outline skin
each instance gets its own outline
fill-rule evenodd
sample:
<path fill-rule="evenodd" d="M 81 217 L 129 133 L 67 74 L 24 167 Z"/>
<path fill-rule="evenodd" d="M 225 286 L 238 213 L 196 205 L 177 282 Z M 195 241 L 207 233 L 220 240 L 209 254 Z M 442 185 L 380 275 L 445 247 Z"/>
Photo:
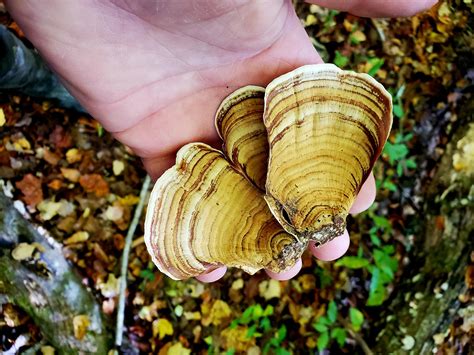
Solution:
<path fill-rule="evenodd" d="M 289 0 L 80 0 L 6 0 L 7 8 L 24 32 L 70 91 L 93 116 L 120 141 L 134 150 L 142 159 L 147 170 L 153 178 L 159 177 L 163 171 L 173 165 L 177 149 L 186 143 L 199 141 L 218 146 L 213 118 L 220 101 L 235 89 L 250 84 L 264 86 L 275 77 L 302 65 L 322 62 L 301 25 Z M 410 16 L 434 6 L 435 0 L 313 0 L 308 2 L 362 16 L 375 17 Z M 320 260 L 333 260 L 343 255 L 349 246 L 349 234 L 345 234 L 319 248 L 310 245 L 311 252 Z M 372 176 L 364 185 L 350 212 L 357 213 L 366 209 L 373 203 L 375 196 L 375 184 Z M 220 268 L 199 277 L 204 282 L 214 281 L 224 275 L 226 269 Z M 298 262 L 292 270 L 278 275 L 268 273 L 271 277 L 282 280 L 296 276 L 302 264 Z"/>

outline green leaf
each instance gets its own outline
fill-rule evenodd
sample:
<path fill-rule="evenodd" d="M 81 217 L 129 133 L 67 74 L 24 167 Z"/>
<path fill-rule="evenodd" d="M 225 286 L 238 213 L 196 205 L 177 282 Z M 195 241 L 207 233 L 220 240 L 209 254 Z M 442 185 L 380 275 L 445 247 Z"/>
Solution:
<path fill-rule="evenodd" d="M 377 227 L 387 231 L 387 232 L 391 231 L 392 226 L 391 225 L 390 221 L 386 218 L 382 216 L 373 215 L 373 217 L 372 218 Z"/>
<path fill-rule="evenodd" d="M 364 322 L 364 317 L 363 313 L 356 308 L 351 307 L 349 311 L 349 314 L 352 326 L 356 332 L 360 330 L 362 325 Z"/>
<path fill-rule="evenodd" d="M 277 337 L 279 343 L 281 343 L 286 337 L 287 333 L 287 329 L 285 325 L 283 325 L 279 328 L 278 332 Z"/>
<path fill-rule="evenodd" d="M 276 355 L 292 355 L 290 354 L 292 353 L 287 350 L 283 348 L 277 348 L 275 352 Z"/>
<path fill-rule="evenodd" d="M 369 297 L 366 304 L 369 306 L 377 306 L 382 304 L 385 299 L 386 293 L 385 288 L 381 279 L 381 274 L 380 270 L 376 267 L 371 270 L 372 276 L 371 282 L 369 290 Z"/>
<path fill-rule="evenodd" d="M 409 151 L 406 145 L 404 144 L 392 144 L 391 142 L 387 141 L 384 148 L 384 153 L 388 156 L 389 160 L 389 163 L 393 165 L 395 161 L 398 161 L 406 157 Z"/>
<path fill-rule="evenodd" d="M 337 312 L 338 312 L 336 303 L 335 301 L 331 301 L 328 306 L 327 315 L 330 322 L 332 324 L 336 321 L 337 317 Z"/>
<path fill-rule="evenodd" d="M 257 330 L 257 325 L 255 324 L 253 325 L 249 328 L 248 328 L 246 336 L 248 337 L 246 338 L 251 338 L 256 334 Z"/>
<path fill-rule="evenodd" d="M 140 271 L 139 276 L 146 280 L 150 281 L 154 281 L 155 277 L 155 273 L 152 271 L 148 269 L 144 269 Z"/>
<path fill-rule="evenodd" d="M 248 324 L 252 319 L 252 317 L 254 306 L 254 305 L 250 306 L 243 312 L 243 313 L 240 320 L 240 323 L 246 325 L 244 324 Z"/>
<path fill-rule="evenodd" d="M 404 116 L 404 112 L 403 107 L 399 104 L 395 104 L 393 107 L 393 112 L 395 116 L 399 118 L 403 118 Z"/>
<path fill-rule="evenodd" d="M 381 242 L 380 238 L 376 235 L 374 234 L 370 234 L 370 238 L 372 243 L 376 246 L 381 246 Z"/>
<path fill-rule="evenodd" d="M 213 342 L 212 337 L 213 336 L 209 336 L 205 338 L 204 337 L 204 342 L 208 345 L 212 345 Z"/>
<path fill-rule="evenodd" d="M 266 332 L 272 329 L 271 323 L 269 319 L 270 318 L 265 317 L 261 319 L 260 323 L 260 327 Z"/>
<path fill-rule="evenodd" d="M 324 288 L 332 283 L 332 277 L 326 270 L 319 267 L 316 270 L 316 274 L 319 276 L 320 288 Z"/>
<path fill-rule="evenodd" d="M 336 340 L 339 346 L 342 347 L 344 346 L 346 339 L 346 333 L 345 329 L 339 327 L 335 327 L 337 328 L 332 329 L 331 334 L 331 338 Z"/>
<path fill-rule="evenodd" d="M 397 185 L 390 181 L 386 180 L 383 183 L 382 187 L 388 190 L 393 192 L 397 191 Z"/>
<path fill-rule="evenodd" d="M 369 260 L 366 259 L 361 257 L 353 256 L 345 256 L 337 261 L 335 264 L 337 266 L 343 266 L 347 267 L 351 269 L 357 269 L 365 267 L 369 265 Z"/>
<path fill-rule="evenodd" d="M 338 51 L 337 52 L 337 49 L 335 53 L 334 64 L 340 68 L 344 68 L 348 63 L 349 62 L 349 58 L 348 57 L 343 55 Z"/>
<path fill-rule="evenodd" d="M 256 304 L 254 307 L 252 315 L 252 319 L 255 321 L 262 317 L 264 312 L 262 306 L 260 304 Z"/>
<path fill-rule="evenodd" d="M 326 348 L 329 342 L 329 335 L 327 331 L 322 333 L 321 333 L 319 337 L 318 336 L 317 345 L 318 351 L 321 352 Z"/>
<path fill-rule="evenodd" d="M 273 315 L 274 309 L 275 308 L 271 305 L 267 305 L 263 313 L 264 318 L 265 317 Z"/>
<path fill-rule="evenodd" d="M 228 350 L 227 350 L 225 354 L 226 355 L 233 355 L 235 354 L 235 350 L 236 349 L 232 348 Z"/>
<path fill-rule="evenodd" d="M 375 75 L 383 65 L 384 63 L 384 59 L 380 58 L 373 58 L 369 60 L 369 63 L 373 65 L 372 66 L 368 73 L 369 75 L 374 76 L 376 76 Z"/>
<path fill-rule="evenodd" d="M 327 326 L 324 324 L 319 323 L 315 323 L 314 325 L 313 323 L 313 328 L 319 332 L 322 333 L 328 330 Z"/>
<path fill-rule="evenodd" d="M 406 167 L 410 169 L 415 169 L 417 166 L 417 164 L 413 158 L 409 158 L 411 159 L 407 159 L 405 162 Z"/>

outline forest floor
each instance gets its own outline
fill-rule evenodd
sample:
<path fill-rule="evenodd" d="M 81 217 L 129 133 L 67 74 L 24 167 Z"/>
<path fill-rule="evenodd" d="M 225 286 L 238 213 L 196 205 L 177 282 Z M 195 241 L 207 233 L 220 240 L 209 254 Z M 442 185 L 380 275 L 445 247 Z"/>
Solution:
<path fill-rule="evenodd" d="M 473 6 L 469 0 L 442 1 L 430 11 L 411 18 L 370 20 L 301 3 L 296 4 L 297 11 L 314 45 L 325 61 L 334 63 L 341 68 L 370 73 L 393 94 L 395 119 L 391 136 L 375 169 L 378 188 L 377 202 L 369 210 L 349 220 L 351 246 L 346 256 L 335 262 L 320 262 L 306 254 L 303 259 L 303 270 L 293 280 L 281 282 L 269 279 L 262 271 L 251 277 L 240 270 L 229 270 L 223 279 L 213 284 L 204 284 L 194 280 L 183 282 L 173 281 L 159 272 L 150 261 L 143 239 L 143 216 L 133 242 L 130 256 L 125 327 L 133 345 L 145 353 L 174 354 L 199 353 L 258 353 L 295 354 L 327 350 L 333 353 L 361 353 L 373 343 L 378 330 L 374 327 L 384 307 L 396 289 L 405 265 L 409 264 L 410 251 L 420 229 L 418 212 L 425 184 L 433 174 L 456 123 L 464 90 L 474 79 L 472 67 L 473 35 Z M 128 148 L 118 143 L 91 117 L 61 108 L 53 102 L 10 93 L 1 93 L 0 101 L 0 187 L 34 223 L 42 226 L 63 248 L 64 255 L 77 269 L 84 282 L 100 301 L 104 313 L 114 317 L 117 305 L 120 262 L 126 234 L 145 174 L 141 163 Z M 22 310 L 10 303 L 3 303 L 0 294 L 0 352 L 9 349 L 22 334 L 27 340 L 24 349 L 43 340 L 38 328 Z M 436 335 L 434 354 L 471 352 L 474 317 L 469 295 L 458 296 L 464 308 L 446 332 Z M 0 21 L 21 37 L 21 32 L 6 13 L 1 13 Z M 466 272 L 465 281 L 469 289 L 474 283 L 473 265 Z M 434 112 L 440 120 L 432 122 L 426 117 Z M 43 354 L 50 350 L 45 342 L 42 346 Z"/>

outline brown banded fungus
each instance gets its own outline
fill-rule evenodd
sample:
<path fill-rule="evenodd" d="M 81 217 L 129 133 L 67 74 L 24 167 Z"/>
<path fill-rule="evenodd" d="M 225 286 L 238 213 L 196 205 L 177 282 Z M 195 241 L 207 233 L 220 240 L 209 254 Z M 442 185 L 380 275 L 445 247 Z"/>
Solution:
<path fill-rule="evenodd" d="M 224 265 L 240 268 L 252 274 L 263 268 L 276 272 L 284 271 L 294 265 L 310 241 L 323 244 L 342 234 L 350 208 L 383 148 L 392 124 L 392 107 L 390 94 L 369 75 L 343 71 L 330 64 L 303 66 L 272 81 L 266 88 L 247 86 L 237 90 L 223 101 L 216 114 L 216 128 L 223 141 L 222 152 L 201 143 L 191 143 L 181 148 L 177 154 L 176 163 L 157 180 L 150 197 L 145 226 L 145 242 L 154 262 L 161 271 L 175 279 L 184 279 L 202 274 L 210 267 Z"/>

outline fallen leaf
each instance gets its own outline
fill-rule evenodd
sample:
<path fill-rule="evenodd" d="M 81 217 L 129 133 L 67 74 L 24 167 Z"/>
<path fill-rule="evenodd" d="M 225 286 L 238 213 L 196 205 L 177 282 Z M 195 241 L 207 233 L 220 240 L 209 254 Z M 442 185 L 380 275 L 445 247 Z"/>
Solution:
<path fill-rule="evenodd" d="M 164 338 L 165 336 L 169 335 L 173 335 L 173 327 L 171 323 L 165 318 L 160 318 L 152 322 L 152 329 L 153 337 L 154 337 L 158 336 L 160 340 Z"/>
<path fill-rule="evenodd" d="M 115 176 L 117 176 L 121 174 L 124 170 L 125 169 L 125 165 L 123 162 L 123 161 L 118 160 L 114 160 L 112 169 Z"/>
<path fill-rule="evenodd" d="M 64 178 L 74 183 L 80 180 L 81 175 L 79 171 L 80 170 L 69 168 L 60 168 L 62 174 Z"/>
<path fill-rule="evenodd" d="M 259 292 L 260 296 L 268 300 L 272 298 L 279 298 L 281 295 L 281 291 L 280 282 L 276 280 L 270 279 L 271 280 L 266 280 L 262 281 L 259 285 Z"/>
<path fill-rule="evenodd" d="M 49 139 L 54 146 L 59 149 L 63 148 L 67 148 L 71 146 L 72 144 L 72 138 L 68 132 L 65 132 L 64 128 L 61 126 L 57 125 L 49 137 Z"/>
<path fill-rule="evenodd" d="M 65 240 L 64 241 L 65 246 L 66 245 L 78 243 L 87 241 L 89 238 L 89 233 L 85 231 L 79 231 L 75 233 L 70 237 Z"/>
<path fill-rule="evenodd" d="M 86 315 L 78 315 L 73 318 L 73 323 L 74 335 L 78 340 L 82 340 L 85 336 L 87 332 L 90 322 L 89 317 Z"/>
<path fill-rule="evenodd" d="M 124 210 L 122 206 L 108 206 L 108 207 L 104 214 L 105 219 L 112 221 L 116 221 L 120 220 L 123 216 L 124 214 Z"/>
<path fill-rule="evenodd" d="M 49 200 L 45 200 L 39 203 L 37 207 L 40 212 L 40 218 L 45 221 L 50 220 L 54 217 L 59 214 L 60 216 L 65 217 L 69 215 L 74 212 L 75 208 L 74 204 L 62 198 L 59 202 Z"/>
<path fill-rule="evenodd" d="M 100 174 L 87 174 L 82 176 L 81 176 L 79 180 L 79 184 L 83 187 L 86 192 L 91 193 L 93 192 L 97 197 L 102 197 L 106 196 L 109 192 L 109 188 L 107 183 Z"/>
<path fill-rule="evenodd" d="M 255 337 L 247 337 L 248 332 L 248 328 L 245 326 L 238 326 L 234 328 L 227 328 L 222 331 L 221 336 L 223 340 L 225 348 L 229 349 L 232 348 L 236 350 L 238 353 L 245 352 L 251 347 L 255 345 Z"/>
<path fill-rule="evenodd" d="M 48 183 L 48 187 L 55 191 L 59 190 L 62 186 L 62 181 L 58 179 L 55 179 Z"/>
<path fill-rule="evenodd" d="M 58 164 L 61 158 L 59 155 L 53 152 L 52 152 L 47 148 L 43 150 L 43 159 L 50 164 L 54 166 Z"/>
<path fill-rule="evenodd" d="M 116 278 L 114 274 L 110 273 L 107 278 L 107 282 L 104 283 L 100 283 L 98 286 L 103 296 L 109 298 L 114 297 L 118 295 L 120 283 L 120 278 Z"/>
<path fill-rule="evenodd" d="M 53 346 L 46 345 L 41 347 L 40 350 L 42 354 L 43 355 L 54 355 L 55 353 L 55 348 L 51 347 Z"/>
<path fill-rule="evenodd" d="M 24 243 L 20 243 L 13 249 L 12 254 L 12 256 L 14 260 L 20 261 L 28 259 L 32 257 L 34 252 L 36 248 L 33 244 Z"/>
<path fill-rule="evenodd" d="M 168 350 L 167 355 L 187 355 L 191 354 L 191 350 L 186 348 L 179 342 L 171 346 Z"/>
<path fill-rule="evenodd" d="M 66 160 L 67 160 L 69 164 L 72 164 L 81 161 L 82 157 L 82 153 L 76 148 L 70 148 L 66 153 Z"/>
<path fill-rule="evenodd" d="M 0 108 L 0 127 L 4 126 L 6 122 L 5 114 L 4 113 L 3 108 Z"/>
<path fill-rule="evenodd" d="M 43 192 L 41 186 L 41 179 L 36 177 L 31 174 L 28 174 L 23 177 L 23 179 L 15 184 L 17 188 L 19 188 L 24 195 L 22 199 L 30 208 L 35 208 L 37 204 L 43 200 Z"/>
<path fill-rule="evenodd" d="M 208 318 L 208 319 L 205 323 L 211 323 L 214 325 L 219 325 L 229 318 L 231 318 L 230 317 L 232 313 L 231 309 L 227 303 L 221 300 L 216 300 L 213 304 L 210 311 Z M 204 320 L 203 319 L 203 323 L 205 326 L 204 322 Z"/>

